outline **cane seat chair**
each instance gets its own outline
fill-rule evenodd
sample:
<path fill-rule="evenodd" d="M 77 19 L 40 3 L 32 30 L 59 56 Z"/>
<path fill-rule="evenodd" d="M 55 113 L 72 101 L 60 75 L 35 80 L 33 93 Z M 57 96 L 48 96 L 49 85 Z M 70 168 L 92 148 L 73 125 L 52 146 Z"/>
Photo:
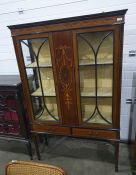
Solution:
<path fill-rule="evenodd" d="M 4 174 L 9 175 L 67 175 L 67 173 L 62 169 L 58 167 L 46 164 L 37 163 L 33 162 L 19 161 L 11 161 L 11 163 L 10 161 L 6 167 L 6 173 Z"/>

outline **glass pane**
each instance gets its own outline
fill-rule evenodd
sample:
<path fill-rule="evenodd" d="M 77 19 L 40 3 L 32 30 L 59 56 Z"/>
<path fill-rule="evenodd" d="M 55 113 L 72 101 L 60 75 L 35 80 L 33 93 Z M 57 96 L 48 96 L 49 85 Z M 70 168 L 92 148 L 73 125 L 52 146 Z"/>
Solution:
<path fill-rule="evenodd" d="M 97 58 L 97 63 L 102 64 L 106 63 L 108 64 L 113 63 L 113 33 L 109 32 L 104 32 L 106 33 L 102 33 L 104 34 L 106 38 L 102 38 L 102 42 L 101 40 L 102 43 L 99 48 Z"/>
<path fill-rule="evenodd" d="M 80 86 L 81 96 L 95 96 L 95 71 L 94 67 L 90 67 L 86 66 L 88 67 L 80 67 Z"/>
<path fill-rule="evenodd" d="M 35 119 L 43 121 L 50 121 L 59 120 L 58 116 L 58 112 L 56 98 L 54 97 L 44 97 L 44 99 L 41 97 L 32 97 L 33 110 L 34 110 Z M 44 104 L 44 103 L 46 103 L 46 108 Z"/>
<path fill-rule="evenodd" d="M 98 108 L 96 108 L 96 102 L 95 98 L 81 98 L 82 114 L 82 116 L 83 122 L 90 123 L 95 123 L 104 124 L 111 123 L 112 121 L 112 99 L 110 98 L 98 98 Z"/>
<path fill-rule="evenodd" d="M 88 123 L 108 124 L 112 124 L 112 100 L 113 78 L 113 32 L 111 31 L 101 31 L 103 32 L 82 33 L 77 35 L 78 47 L 79 66 L 80 82 L 80 87 L 81 105 L 82 121 Z"/>
<path fill-rule="evenodd" d="M 43 88 L 44 92 L 44 95 L 49 96 L 55 96 L 55 88 L 53 76 L 53 72 L 52 68 L 41 68 L 40 71 L 42 83 Z"/>
<path fill-rule="evenodd" d="M 95 98 L 81 98 L 81 102 L 82 112 L 82 119 L 84 122 L 88 122 L 88 119 L 89 121 L 89 122 L 93 122 L 94 118 L 94 117 L 90 119 L 89 118 L 92 116 L 95 110 Z"/>
<path fill-rule="evenodd" d="M 89 64 L 95 64 L 95 59 L 94 59 L 95 57 L 92 49 L 88 43 L 87 41 L 86 43 L 86 38 L 82 37 L 82 35 L 79 35 L 77 39 L 78 39 L 78 48 L 79 62 L 80 65 L 82 65 L 86 64 L 84 65 Z"/>
<path fill-rule="evenodd" d="M 78 35 L 77 39 L 78 43 L 78 47 L 79 63 L 81 65 L 96 64 L 108 64 L 113 63 L 113 33 L 110 31 L 104 31 L 106 32 L 101 32 L 87 33 L 83 33 Z M 96 56 L 98 58 L 95 60 Z"/>
<path fill-rule="evenodd" d="M 39 65 L 41 67 L 48 67 L 52 66 L 51 59 L 50 49 L 49 46 L 49 42 L 48 38 L 43 38 L 45 39 L 39 39 L 23 40 L 21 41 L 21 45 L 23 52 L 25 66 L 29 68 L 37 67 Z"/>
<path fill-rule="evenodd" d="M 29 88 L 33 109 L 34 118 L 37 120 L 55 121 L 59 121 L 58 115 L 58 111 L 56 99 L 56 95 L 54 81 L 51 57 L 48 38 L 40 39 L 23 40 L 21 41 L 22 53 L 23 53 L 24 61 L 26 69 L 26 73 L 27 75 Z"/>
<path fill-rule="evenodd" d="M 113 75 L 113 66 L 111 65 L 106 65 L 108 66 L 100 65 L 102 66 L 98 66 L 97 69 L 97 90 L 98 96 L 112 96 L 112 91 Z"/>

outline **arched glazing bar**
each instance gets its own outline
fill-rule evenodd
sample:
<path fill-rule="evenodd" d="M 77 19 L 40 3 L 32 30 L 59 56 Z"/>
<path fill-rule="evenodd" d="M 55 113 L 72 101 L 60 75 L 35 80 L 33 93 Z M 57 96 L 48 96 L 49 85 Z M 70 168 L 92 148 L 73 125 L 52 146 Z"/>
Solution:
<path fill-rule="evenodd" d="M 93 52 L 95 61 L 95 106 L 94 110 L 92 114 L 89 118 L 84 121 L 84 122 L 88 123 L 87 122 L 93 118 L 96 112 L 98 112 L 98 113 L 100 116 L 106 123 L 111 124 L 113 124 L 105 118 L 102 114 L 99 108 L 98 101 L 98 79 L 97 81 L 98 77 L 97 64 L 97 56 L 100 48 L 103 43 L 107 37 L 109 37 L 112 33 L 112 31 L 111 31 L 107 33 L 101 40 L 98 46 L 97 47 L 96 52 L 95 50 L 91 43 L 81 34 L 78 35 L 81 39 L 85 41 L 86 43 L 90 48 Z"/>
<path fill-rule="evenodd" d="M 36 118 L 37 119 L 39 119 L 41 117 L 45 110 L 46 110 L 49 115 L 55 120 L 58 121 L 58 120 L 49 110 L 46 104 L 45 99 L 46 97 L 44 96 L 44 92 L 43 88 L 41 75 L 39 61 L 39 55 L 41 50 L 44 45 L 48 40 L 49 39 L 45 39 L 41 44 L 38 50 L 37 54 L 36 55 L 32 48 L 29 44 L 30 42 L 31 44 L 31 40 L 27 40 L 28 42 L 27 44 L 26 42 L 22 40 L 21 42 L 28 47 L 31 55 L 33 55 L 33 56 L 36 61 L 38 74 L 40 83 L 42 96 L 43 105 L 42 107 L 41 105 L 42 109 L 40 113 Z"/>

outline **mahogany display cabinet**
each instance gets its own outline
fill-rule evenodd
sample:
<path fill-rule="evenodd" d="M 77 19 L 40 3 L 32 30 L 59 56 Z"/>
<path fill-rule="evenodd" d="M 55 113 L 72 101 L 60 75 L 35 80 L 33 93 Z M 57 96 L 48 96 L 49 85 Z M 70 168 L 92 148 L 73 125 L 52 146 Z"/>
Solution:
<path fill-rule="evenodd" d="M 25 100 L 30 121 L 32 135 L 34 136 L 38 134 L 53 134 L 84 138 L 93 138 L 103 140 L 108 140 L 115 145 L 115 169 L 118 170 L 119 143 L 120 139 L 120 104 L 122 60 L 123 37 L 124 17 L 127 10 L 121 10 L 91 15 L 81 16 L 35 23 L 15 25 L 9 26 L 12 36 L 23 86 Z M 40 159 L 37 143 L 36 148 L 39 157 Z"/>
<path fill-rule="evenodd" d="M 30 157 L 32 160 L 32 156 L 31 141 L 29 134 L 30 135 L 28 127 L 28 121 L 27 117 L 23 103 L 22 88 L 21 80 L 19 75 L 0 75 L 0 139 L 3 139 L 9 141 L 18 141 L 23 143 L 26 144 Z"/>

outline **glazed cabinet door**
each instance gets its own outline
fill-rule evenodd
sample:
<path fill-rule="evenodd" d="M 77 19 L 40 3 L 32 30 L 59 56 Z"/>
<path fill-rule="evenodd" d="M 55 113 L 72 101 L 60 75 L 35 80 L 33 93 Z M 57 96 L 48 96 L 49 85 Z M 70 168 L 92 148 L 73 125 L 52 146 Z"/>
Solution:
<path fill-rule="evenodd" d="M 115 50 L 115 45 L 118 46 L 117 37 L 118 30 L 111 27 L 109 29 L 101 28 L 82 30 L 75 32 L 75 39 L 77 54 L 76 53 L 77 63 L 77 68 L 78 74 L 77 78 L 79 82 L 79 89 L 77 88 L 78 93 L 79 91 L 79 109 L 80 123 L 84 125 L 88 125 L 97 126 L 113 127 L 113 122 L 115 125 L 115 118 L 119 117 L 116 110 L 116 107 L 119 103 L 120 99 L 113 96 L 117 96 L 118 92 L 120 88 L 115 85 L 118 80 L 118 76 L 119 78 L 121 73 L 115 70 L 120 69 L 120 59 L 116 49 Z"/>
<path fill-rule="evenodd" d="M 27 97 L 26 98 L 29 102 L 28 111 L 29 109 L 29 115 L 32 115 L 32 120 L 40 122 L 60 122 L 61 119 L 58 117 L 60 116 L 58 106 L 56 91 L 55 86 L 54 73 L 50 48 L 50 40 L 48 34 L 40 36 L 30 36 L 25 38 L 22 37 L 19 41 L 19 46 L 21 51 L 21 55 L 22 59 L 21 60 L 19 55 L 18 60 L 18 61 L 21 73 L 21 74 L 25 88 L 26 94 L 28 93 Z M 21 66 L 24 65 L 24 67 Z"/>

